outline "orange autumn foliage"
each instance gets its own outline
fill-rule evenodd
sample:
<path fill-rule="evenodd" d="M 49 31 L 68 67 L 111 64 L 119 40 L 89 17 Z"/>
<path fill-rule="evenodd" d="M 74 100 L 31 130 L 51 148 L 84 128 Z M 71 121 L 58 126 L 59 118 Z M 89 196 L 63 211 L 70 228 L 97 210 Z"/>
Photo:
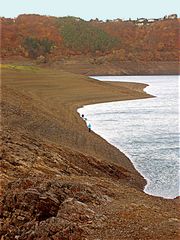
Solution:
<path fill-rule="evenodd" d="M 40 40 L 47 39 L 53 42 L 55 46 L 49 56 L 52 60 L 58 57 L 59 59 L 66 56 L 87 54 L 86 55 L 106 56 L 107 61 L 179 61 L 179 48 L 180 44 L 179 39 L 179 26 L 180 24 L 179 19 L 168 19 L 155 22 L 149 25 L 142 26 L 138 26 L 132 21 L 110 21 L 104 22 L 96 20 L 87 22 L 82 20 L 84 25 L 87 24 L 87 29 L 90 25 L 95 29 L 103 31 L 111 38 L 117 38 L 117 44 L 112 49 L 93 52 L 89 49 L 86 51 L 79 49 L 71 49 L 64 41 L 58 22 L 60 18 L 54 17 L 31 14 L 23 14 L 14 19 L 5 18 L 1 18 L 1 27 L 2 31 L 1 44 L 1 55 L 3 58 L 13 56 L 22 56 L 29 57 L 28 54 L 23 46 L 23 43 L 27 37 L 35 38 Z M 75 20 L 71 24 L 76 24 Z"/>

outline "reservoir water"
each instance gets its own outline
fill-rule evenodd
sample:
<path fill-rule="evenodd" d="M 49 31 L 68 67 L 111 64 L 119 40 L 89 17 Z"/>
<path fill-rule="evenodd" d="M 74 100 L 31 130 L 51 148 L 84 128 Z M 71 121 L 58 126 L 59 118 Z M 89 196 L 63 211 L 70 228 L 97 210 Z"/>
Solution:
<path fill-rule="evenodd" d="M 87 119 L 87 123 L 91 122 L 92 130 L 105 139 L 110 143 L 115 146 L 127 155 L 133 163 L 135 167 L 147 181 L 144 191 L 150 195 L 159 196 L 166 198 L 174 198 L 178 196 L 180 192 L 179 183 L 179 158 L 180 154 L 179 145 L 179 116 L 178 112 L 179 98 L 178 89 L 180 80 L 178 76 L 117 76 L 115 77 L 107 76 L 101 77 L 92 77 L 101 81 L 113 81 L 134 82 L 145 83 L 149 85 L 145 90 L 145 91 L 157 97 L 147 99 L 126 101 L 112 102 L 99 104 L 87 105 L 77 111 L 81 114 L 84 114 Z"/>

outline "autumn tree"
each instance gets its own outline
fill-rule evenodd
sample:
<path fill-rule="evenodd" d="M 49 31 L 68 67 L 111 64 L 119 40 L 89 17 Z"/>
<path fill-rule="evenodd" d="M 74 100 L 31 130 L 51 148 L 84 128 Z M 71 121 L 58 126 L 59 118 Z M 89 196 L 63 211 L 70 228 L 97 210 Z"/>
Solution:
<path fill-rule="evenodd" d="M 88 22 L 82 21 L 73 21 L 75 22 L 70 21 L 72 22 L 67 22 L 61 27 L 60 31 L 63 38 L 64 44 L 67 48 L 71 48 L 72 50 L 76 50 L 81 52 L 84 53 L 90 52 L 91 53 L 95 53 L 96 51 L 105 52 L 112 49 L 116 46 L 118 41 L 116 38 L 112 37 L 109 35 L 104 31 L 96 27 L 91 26 Z"/>
<path fill-rule="evenodd" d="M 50 53 L 54 46 L 54 42 L 47 39 L 39 39 L 31 37 L 27 37 L 24 41 L 23 44 L 24 48 L 28 51 L 29 56 L 32 58 L 36 58 L 41 55 L 45 56 L 45 57 Z"/>
<path fill-rule="evenodd" d="M 78 17 L 59 17 L 43 16 L 36 14 L 23 14 L 14 19 L 4 18 L 0 18 L 1 30 L 1 56 L 4 58 L 14 56 L 23 56 L 27 57 L 27 52 L 29 57 L 35 58 L 41 55 L 47 56 L 53 59 L 74 55 L 90 54 L 99 56 L 100 55 L 106 56 L 113 61 L 179 61 L 179 31 L 180 19 L 167 20 L 159 20 L 144 26 L 137 26 L 135 22 L 130 20 L 124 21 L 119 21 L 119 20 L 103 22 L 98 20 L 86 21 Z M 57 50 L 52 52 L 53 47 Z"/>

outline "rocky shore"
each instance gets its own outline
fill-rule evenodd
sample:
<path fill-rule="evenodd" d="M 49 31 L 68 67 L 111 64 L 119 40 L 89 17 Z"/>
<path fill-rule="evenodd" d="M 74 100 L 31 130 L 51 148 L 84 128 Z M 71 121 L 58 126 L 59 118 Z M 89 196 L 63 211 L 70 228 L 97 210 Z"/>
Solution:
<path fill-rule="evenodd" d="M 100 102 L 146 98 L 151 96 L 142 91 L 144 86 L 140 84 L 131 86 L 123 83 L 116 84 L 99 82 L 84 76 L 59 70 L 44 69 L 33 67 L 10 65 L 4 65 L 2 69 L 2 94 L 1 99 L 2 121 L 1 138 L 2 142 L 1 149 L 1 183 L 2 193 L 1 198 L 2 210 L 1 215 L 2 219 L 1 240 L 51 239 L 56 240 L 104 240 L 115 239 L 119 240 L 132 239 L 166 239 L 170 240 L 179 239 L 179 217 L 178 210 L 179 199 L 167 200 L 147 195 L 143 192 L 145 181 L 135 169 L 128 158 L 117 149 L 92 132 L 88 132 L 84 122 L 77 114 L 76 109 L 82 105 Z"/>

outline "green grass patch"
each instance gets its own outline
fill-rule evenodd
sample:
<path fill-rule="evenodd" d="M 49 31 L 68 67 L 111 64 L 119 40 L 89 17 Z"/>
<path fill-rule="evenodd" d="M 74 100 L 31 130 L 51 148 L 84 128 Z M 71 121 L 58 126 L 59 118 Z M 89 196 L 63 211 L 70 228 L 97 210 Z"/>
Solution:
<path fill-rule="evenodd" d="M 37 71 L 41 69 L 35 66 L 18 65 L 12 64 L 0 64 L 0 68 L 3 69 L 8 69 L 19 70 L 30 71 L 34 71 L 32 72 Z"/>

